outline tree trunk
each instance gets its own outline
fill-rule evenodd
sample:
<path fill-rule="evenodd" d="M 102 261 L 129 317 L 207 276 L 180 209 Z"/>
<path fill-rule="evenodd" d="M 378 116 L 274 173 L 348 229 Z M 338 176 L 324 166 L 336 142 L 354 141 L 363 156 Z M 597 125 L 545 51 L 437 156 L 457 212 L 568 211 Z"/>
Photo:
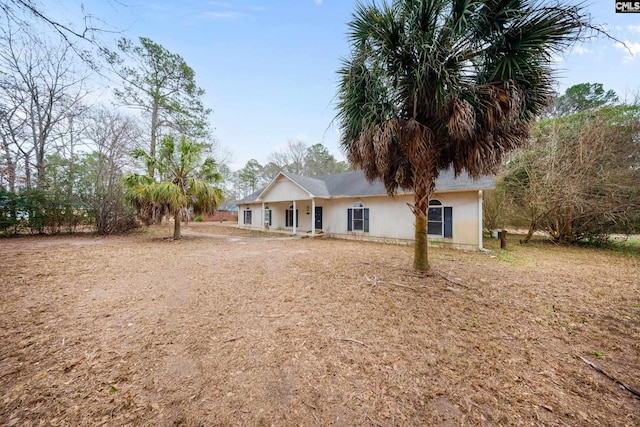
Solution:
<path fill-rule="evenodd" d="M 7 175 L 8 187 L 10 193 L 15 193 L 15 189 L 16 171 L 15 163 L 13 157 L 9 148 L 9 144 L 5 140 L 3 137 L 3 148 L 4 148 L 7 167 Z"/>
<path fill-rule="evenodd" d="M 181 212 L 179 209 L 174 215 L 174 233 L 173 238 L 177 240 L 182 238 L 181 237 Z"/>
<path fill-rule="evenodd" d="M 525 237 L 522 241 L 522 243 L 528 243 L 531 239 L 532 238 L 535 231 L 536 223 L 531 223 L 529 226 L 528 231 Z"/>
<path fill-rule="evenodd" d="M 415 270 L 423 272 L 428 271 L 429 267 L 428 258 L 427 224 L 427 219 L 425 215 L 415 210 L 415 236 L 414 259 L 413 266 Z"/>
<path fill-rule="evenodd" d="M 155 159 L 156 155 L 157 135 L 158 125 L 159 103 L 159 99 L 154 99 L 153 102 L 151 120 L 151 138 L 149 154 L 151 158 Z M 148 176 L 152 179 L 154 178 L 155 166 L 150 164 L 148 167 Z"/>
<path fill-rule="evenodd" d="M 415 205 L 413 209 L 415 217 L 415 233 L 414 256 L 414 261 L 413 265 L 414 269 L 421 272 L 425 272 L 429 270 L 428 253 L 427 226 L 428 197 L 423 196 L 419 194 L 419 190 L 414 193 Z"/>
<path fill-rule="evenodd" d="M 35 151 L 37 178 L 37 188 L 40 190 L 44 189 L 45 177 L 45 159 L 46 143 L 48 142 L 48 138 L 51 126 L 51 115 L 50 111 L 51 107 L 47 107 L 45 123 L 40 125 L 40 129 L 37 136 L 37 143 Z"/>
<path fill-rule="evenodd" d="M 32 188 L 32 179 L 31 174 L 30 157 L 26 154 L 24 154 L 24 161 L 25 179 L 25 183 L 27 188 Z"/>

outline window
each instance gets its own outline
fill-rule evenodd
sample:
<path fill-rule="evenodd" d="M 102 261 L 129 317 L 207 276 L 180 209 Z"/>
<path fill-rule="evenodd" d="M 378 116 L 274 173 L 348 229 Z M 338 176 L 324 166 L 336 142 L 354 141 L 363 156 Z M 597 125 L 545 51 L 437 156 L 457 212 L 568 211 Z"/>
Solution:
<path fill-rule="evenodd" d="M 348 208 L 347 229 L 348 231 L 352 231 L 369 232 L 369 209 L 364 207 L 362 203 L 358 202 L 353 205 L 353 208 Z"/>
<path fill-rule="evenodd" d="M 432 199 L 429 203 L 427 218 L 428 223 L 427 226 L 427 234 L 433 236 L 449 238 L 453 237 L 452 234 L 453 227 L 452 226 L 452 207 L 447 207 L 443 206 L 442 202 L 436 199 Z"/>
<path fill-rule="evenodd" d="M 285 226 L 288 227 L 293 227 L 293 222 L 294 214 L 293 205 L 291 205 L 286 211 Z M 299 214 L 298 216 L 298 211 L 296 208 L 295 213 L 296 223 L 296 227 L 298 226 L 298 222 Z"/>
<path fill-rule="evenodd" d="M 438 200 L 429 200 L 429 205 L 427 219 L 428 220 L 427 233 L 429 235 L 439 236 L 443 237 L 443 210 L 442 203 Z"/>
<path fill-rule="evenodd" d="M 244 224 L 251 224 L 252 222 L 252 211 L 248 208 L 247 207 L 244 211 Z"/>
<path fill-rule="evenodd" d="M 272 210 L 267 206 L 266 208 L 265 206 L 264 217 L 264 225 L 269 226 L 273 225 L 272 224 Z"/>

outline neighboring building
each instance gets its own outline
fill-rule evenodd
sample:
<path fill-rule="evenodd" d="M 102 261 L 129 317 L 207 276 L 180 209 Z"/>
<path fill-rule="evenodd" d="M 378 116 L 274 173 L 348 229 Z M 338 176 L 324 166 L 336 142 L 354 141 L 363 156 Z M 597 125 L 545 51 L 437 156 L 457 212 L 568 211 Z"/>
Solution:
<path fill-rule="evenodd" d="M 313 178 L 281 172 L 264 188 L 238 201 L 238 225 L 242 228 L 287 230 L 294 234 L 303 233 L 313 235 L 320 233 L 334 237 L 373 240 L 398 243 L 413 242 L 415 218 L 408 204 L 413 204 L 413 192 L 403 191 L 392 197 L 387 195 L 384 185 L 379 180 L 369 184 L 361 170 L 342 174 Z M 483 190 L 494 189 L 493 177 L 484 177 L 478 180 L 471 180 L 466 173 L 456 178 L 451 170 L 441 171 L 429 204 L 428 221 L 428 237 L 431 244 L 436 243 L 461 249 L 482 249 L 482 210 Z"/>
<path fill-rule="evenodd" d="M 217 221 L 221 222 L 226 221 L 238 221 L 238 207 L 235 201 L 231 200 L 228 200 L 218 206 L 214 213 L 210 215 L 205 213 L 201 214 L 203 221 Z"/>

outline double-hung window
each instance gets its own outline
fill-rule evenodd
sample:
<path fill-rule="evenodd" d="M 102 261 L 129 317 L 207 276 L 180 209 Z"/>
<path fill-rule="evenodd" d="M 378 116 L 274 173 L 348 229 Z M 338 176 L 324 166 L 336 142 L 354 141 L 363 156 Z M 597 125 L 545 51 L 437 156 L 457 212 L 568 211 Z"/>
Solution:
<path fill-rule="evenodd" d="M 451 238 L 453 229 L 452 224 L 452 207 L 445 207 L 440 200 L 434 199 L 429 201 L 429 204 L 427 218 L 427 234 L 436 237 L 440 237 Z"/>
<path fill-rule="evenodd" d="M 364 207 L 362 203 L 358 202 L 353 205 L 353 207 L 348 209 L 347 228 L 348 231 L 352 231 L 369 232 L 369 209 Z"/>

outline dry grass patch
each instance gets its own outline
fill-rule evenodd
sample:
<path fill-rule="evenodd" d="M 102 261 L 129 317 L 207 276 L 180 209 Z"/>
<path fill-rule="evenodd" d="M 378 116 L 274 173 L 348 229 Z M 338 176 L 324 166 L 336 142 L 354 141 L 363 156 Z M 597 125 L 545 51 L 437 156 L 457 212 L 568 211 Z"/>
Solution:
<path fill-rule="evenodd" d="M 431 249 L 436 274 L 424 278 L 411 271 L 412 248 L 359 242 L 325 239 L 251 238 L 251 233 L 210 224 L 189 226 L 188 236 L 180 241 L 164 241 L 162 233 L 113 238 L 29 238 L 0 240 L 2 288 L 0 370 L 0 424 L 7 425 L 110 425 L 381 425 L 545 425 L 640 425 L 640 400 L 577 358 L 584 356 L 627 384 L 640 389 L 640 260 L 597 250 L 512 245 L 509 251 L 490 254 Z"/>

